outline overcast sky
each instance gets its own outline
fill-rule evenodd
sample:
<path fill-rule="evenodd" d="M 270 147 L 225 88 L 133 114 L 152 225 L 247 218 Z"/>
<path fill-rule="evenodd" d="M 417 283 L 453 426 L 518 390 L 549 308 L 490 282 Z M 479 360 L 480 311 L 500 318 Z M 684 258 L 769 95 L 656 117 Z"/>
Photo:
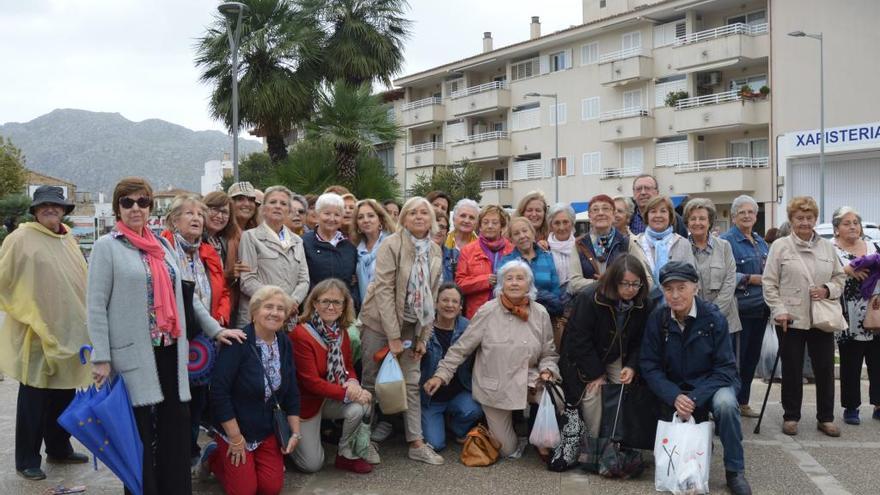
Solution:
<path fill-rule="evenodd" d="M 0 0 L 0 42 L 4 75 L 0 77 L 0 123 L 29 121 L 56 108 L 75 108 L 95 111 L 118 112 L 133 121 L 158 118 L 199 130 L 224 128 L 210 117 L 207 107 L 209 88 L 198 81 L 199 74 L 193 65 L 194 43 L 210 22 L 218 1 L 205 0 Z M 479 53 L 482 48 L 482 32 L 492 31 L 495 48 L 528 39 L 530 16 L 540 15 L 544 34 L 581 23 L 581 0 L 411 0 L 408 17 L 414 21 L 413 33 L 407 44 L 404 75 Z"/>

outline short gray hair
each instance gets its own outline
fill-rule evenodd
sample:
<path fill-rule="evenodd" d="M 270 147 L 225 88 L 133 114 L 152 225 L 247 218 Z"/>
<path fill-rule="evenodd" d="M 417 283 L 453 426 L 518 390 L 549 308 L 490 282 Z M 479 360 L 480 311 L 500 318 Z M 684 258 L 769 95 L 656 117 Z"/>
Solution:
<path fill-rule="evenodd" d="M 477 202 L 471 199 L 467 198 L 463 198 L 458 201 L 453 209 L 452 213 L 453 219 L 458 212 L 460 208 L 471 208 L 475 211 L 476 215 L 474 216 L 479 216 L 480 208 Z"/>
<path fill-rule="evenodd" d="M 324 193 L 319 196 L 315 203 L 315 211 L 320 213 L 324 208 L 338 208 L 341 212 L 346 207 L 342 196 L 334 193 Z"/>
<path fill-rule="evenodd" d="M 836 231 L 839 227 L 844 217 L 849 214 L 854 214 L 859 224 L 861 229 L 863 230 L 862 219 L 860 215 L 854 208 L 847 206 L 841 206 L 834 211 L 832 217 L 832 226 L 836 236 Z"/>
<path fill-rule="evenodd" d="M 285 311 L 289 312 L 293 305 L 293 299 L 281 288 L 274 285 L 265 285 L 257 290 L 250 299 L 248 304 L 249 313 L 252 321 L 258 309 L 268 300 L 276 296 L 281 296 L 285 307 Z"/>
<path fill-rule="evenodd" d="M 198 207 L 201 213 L 203 220 L 207 221 L 207 207 L 197 195 L 193 194 L 183 194 L 175 197 L 169 207 L 168 213 L 165 218 L 166 222 L 166 227 L 170 230 L 174 231 L 174 224 L 182 214 L 184 209 L 187 205 L 194 204 Z"/>
<path fill-rule="evenodd" d="M 547 219 L 548 217 L 548 222 L 552 222 L 553 218 L 560 213 L 565 213 L 569 218 L 574 225 L 576 219 L 576 215 L 574 210 L 569 204 L 563 203 L 554 203 L 549 209 Z"/>
<path fill-rule="evenodd" d="M 288 188 L 282 185 L 274 185 L 267 188 L 263 194 L 263 203 L 267 202 L 270 195 L 277 193 L 282 193 L 286 195 L 288 199 L 288 203 L 293 199 L 294 193 Z"/>
<path fill-rule="evenodd" d="M 622 201 L 626 206 L 626 211 L 629 218 L 632 218 L 635 213 L 635 204 L 632 198 L 628 196 L 617 196 L 613 198 L 613 202 Z"/>
<path fill-rule="evenodd" d="M 292 193 L 291 200 L 299 202 L 303 207 L 303 208 L 307 210 L 309 205 L 307 199 L 302 195 L 296 193 Z"/>
<path fill-rule="evenodd" d="M 503 285 L 503 280 L 507 273 L 513 270 L 521 270 L 525 272 L 529 284 L 528 297 L 534 301 L 537 296 L 537 289 L 534 283 L 534 276 L 529 264 L 519 259 L 514 259 L 505 263 L 497 272 L 497 281 L 493 292 L 496 298 L 501 296 Z"/>
<path fill-rule="evenodd" d="M 740 208 L 741 207 L 746 204 L 750 204 L 754 207 L 756 212 L 757 212 L 759 208 L 757 203 L 755 199 L 748 195 L 740 195 L 733 200 L 731 207 L 731 215 L 733 216 L 737 215 Z"/>
<path fill-rule="evenodd" d="M 686 226 L 690 216 L 696 209 L 704 209 L 707 211 L 709 219 L 709 227 L 710 231 L 714 225 L 717 213 L 714 203 L 709 198 L 693 198 L 685 205 L 683 218 Z"/>

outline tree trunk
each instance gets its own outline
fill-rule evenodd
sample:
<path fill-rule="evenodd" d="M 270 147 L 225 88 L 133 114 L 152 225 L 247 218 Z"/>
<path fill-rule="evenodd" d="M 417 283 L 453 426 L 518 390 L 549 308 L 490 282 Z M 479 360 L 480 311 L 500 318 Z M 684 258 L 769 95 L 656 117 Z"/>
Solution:
<path fill-rule="evenodd" d="M 271 161 L 276 164 L 281 161 L 287 158 L 288 152 L 284 136 L 279 134 L 269 134 L 266 136 L 267 150 Z"/>
<path fill-rule="evenodd" d="M 337 177 L 340 183 L 351 190 L 354 190 L 358 174 L 356 158 L 358 150 L 356 146 L 346 145 L 337 145 L 336 148 L 337 173 Z"/>

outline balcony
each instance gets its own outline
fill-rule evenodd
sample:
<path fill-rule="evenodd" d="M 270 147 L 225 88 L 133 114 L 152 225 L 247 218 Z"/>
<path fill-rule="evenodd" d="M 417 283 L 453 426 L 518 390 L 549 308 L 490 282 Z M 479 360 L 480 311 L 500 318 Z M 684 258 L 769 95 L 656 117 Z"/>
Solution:
<path fill-rule="evenodd" d="M 600 176 L 600 180 L 617 179 L 635 177 L 642 173 L 642 168 L 638 167 L 626 167 L 622 168 L 613 168 L 603 169 Z"/>
<path fill-rule="evenodd" d="M 704 160 L 679 164 L 673 167 L 666 167 L 654 169 L 658 179 L 664 183 L 675 184 L 676 194 L 711 193 L 726 193 L 737 192 L 746 193 L 755 191 L 757 185 L 763 180 L 769 181 L 768 157 L 751 158 L 747 157 L 728 157 L 726 158 Z"/>
<path fill-rule="evenodd" d="M 674 115 L 674 126 L 677 133 L 697 132 L 706 133 L 742 129 L 766 125 L 770 123 L 770 104 L 767 98 L 754 99 L 750 97 L 745 100 L 738 90 L 678 100 L 676 104 Z"/>
<path fill-rule="evenodd" d="M 451 162 L 458 162 L 466 160 L 474 162 L 505 159 L 510 156 L 510 140 L 507 131 L 494 131 L 469 136 L 464 140 L 452 143 L 451 154 Z"/>
<path fill-rule="evenodd" d="M 537 180 L 552 177 L 552 164 L 550 160 L 533 159 L 535 160 L 527 160 L 517 161 L 512 164 L 511 171 L 511 181 L 530 180 Z"/>
<path fill-rule="evenodd" d="M 492 180 L 490 181 L 484 181 L 480 183 L 481 195 L 481 203 L 484 205 L 494 204 L 503 205 L 511 205 L 513 202 L 513 195 L 508 181 L 504 180 Z"/>
<path fill-rule="evenodd" d="M 489 83 L 482 84 L 451 93 L 447 106 L 448 113 L 455 117 L 474 116 L 495 112 L 502 109 L 508 109 L 511 105 L 510 91 L 505 81 L 494 81 Z"/>
<path fill-rule="evenodd" d="M 618 86 L 649 79 L 653 77 L 653 61 L 643 49 L 639 47 L 608 53 L 599 57 L 599 82 L 605 86 Z"/>
<path fill-rule="evenodd" d="M 401 126 L 407 128 L 416 128 L 440 125 L 445 119 L 445 109 L 442 103 L 442 99 L 438 97 L 431 97 L 407 103 L 401 106 Z"/>
<path fill-rule="evenodd" d="M 628 108 L 624 109 L 616 110 L 601 113 L 599 118 L 600 124 L 600 139 L 607 142 L 621 142 L 651 138 L 654 136 L 654 127 L 653 120 L 648 110 L 641 108 Z"/>
<path fill-rule="evenodd" d="M 677 39 L 673 46 L 673 65 L 678 72 L 690 72 L 713 69 L 743 62 L 749 62 L 767 58 L 769 54 L 769 37 L 767 24 L 750 25 L 741 23 L 737 23 L 689 34 Z"/>
<path fill-rule="evenodd" d="M 412 168 L 423 167 L 447 164 L 446 155 L 446 151 L 443 143 L 433 142 L 428 142 L 410 146 L 407 152 L 407 168 Z"/>

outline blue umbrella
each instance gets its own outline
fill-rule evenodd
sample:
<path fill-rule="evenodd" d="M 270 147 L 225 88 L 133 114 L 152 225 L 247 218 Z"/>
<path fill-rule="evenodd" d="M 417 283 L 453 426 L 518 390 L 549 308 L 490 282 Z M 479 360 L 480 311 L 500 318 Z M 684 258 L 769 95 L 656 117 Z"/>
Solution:
<path fill-rule="evenodd" d="M 111 470 L 134 495 L 142 495 L 143 467 L 143 446 L 136 426 L 129 396 L 121 375 L 117 375 L 107 386 L 98 389 L 93 385 L 86 390 L 78 391 L 74 399 L 63 413 L 59 416 L 58 423 L 79 441 Z M 84 346 L 80 351 L 81 363 L 86 363 L 84 351 L 91 350 L 91 346 Z"/>

